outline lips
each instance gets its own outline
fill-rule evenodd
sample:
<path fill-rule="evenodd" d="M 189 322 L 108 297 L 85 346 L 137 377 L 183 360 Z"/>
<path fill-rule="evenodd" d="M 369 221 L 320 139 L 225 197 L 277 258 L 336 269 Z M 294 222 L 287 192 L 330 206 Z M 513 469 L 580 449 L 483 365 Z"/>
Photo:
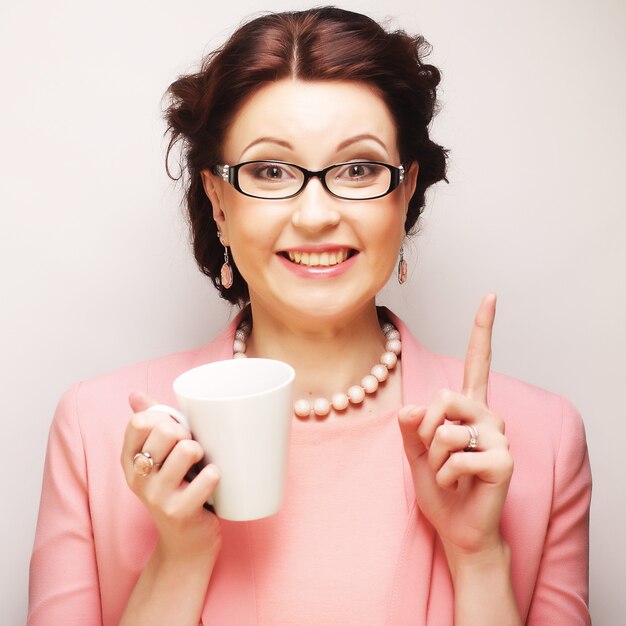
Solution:
<path fill-rule="evenodd" d="M 308 267 L 328 267 L 337 265 L 346 261 L 349 258 L 351 250 L 346 248 L 327 251 L 315 252 L 292 250 L 285 252 L 286 257 L 293 263 Z"/>
<path fill-rule="evenodd" d="M 311 244 L 300 247 L 295 247 L 278 251 L 277 257 L 284 268 L 293 275 L 301 279 L 307 280 L 312 279 L 320 280 L 324 279 L 328 280 L 337 278 L 350 271 L 356 262 L 360 250 L 346 246 L 331 244 Z"/>

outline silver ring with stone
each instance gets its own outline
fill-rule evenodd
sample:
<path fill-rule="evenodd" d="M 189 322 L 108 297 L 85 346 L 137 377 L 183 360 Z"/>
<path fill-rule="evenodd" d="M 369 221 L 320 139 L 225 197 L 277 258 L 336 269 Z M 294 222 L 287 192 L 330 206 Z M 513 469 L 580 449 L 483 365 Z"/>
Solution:
<path fill-rule="evenodd" d="M 468 430 L 469 436 L 469 440 L 468 444 L 464 450 L 470 452 L 476 450 L 478 445 L 478 440 L 479 434 L 477 429 L 474 425 L 465 423 L 464 425 Z"/>
<path fill-rule="evenodd" d="M 149 475 L 155 467 L 161 464 L 156 464 L 153 459 L 149 452 L 142 451 L 136 454 L 133 459 L 133 469 L 136 474 L 142 477 L 145 477 Z"/>

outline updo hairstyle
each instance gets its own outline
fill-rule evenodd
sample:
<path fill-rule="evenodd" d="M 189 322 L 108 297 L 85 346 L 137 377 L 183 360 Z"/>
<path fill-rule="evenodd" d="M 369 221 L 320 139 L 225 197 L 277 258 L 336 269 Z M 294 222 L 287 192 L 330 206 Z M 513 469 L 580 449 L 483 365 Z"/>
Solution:
<path fill-rule="evenodd" d="M 248 287 L 231 258 L 234 282 L 227 290 L 220 283 L 220 269 L 223 262 L 223 248 L 218 239 L 211 204 L 203 188 L 201 170 L 223 162 L 222 145 L 231 121 L 245 101 L 263 86 L 282 79 L 359 81 L 373 87 L 385 101 L 397 125 L 400 160 L 407 168 L 413 160 L 419 163 L 416 191 L 410 201 L 405 226 L 406 234 L 412 232 L 424 207 L 426 188 L 441 180 L 445 180 L 447 151 L 430 139 L 428 129 L 436 109 L 436 88 L 440 81 L 440 73 L 437 68 L 422 61 L 431 48 L 422 36 L 412 36 L 401 30 L 389 32 L 368 16 L 332 7 L 323 7 L 308 10 L 267 14 L 242 25 L 223 46 L 204 57 L 197 73 L 181 76 L 171 84 L 165 94 L 170 100 L 164 114 L 170 139 L 166 159 L 166 171 L 175 180 L 183 179 L 186 204 L 196 262 L 203 273 L 210 277 L 222 297 L 234 304 L 244 305 L 249 299 Z M 180 177 L 173 177 L 168 166 L 170 152 L 178 141 L 182 141 Z"/>

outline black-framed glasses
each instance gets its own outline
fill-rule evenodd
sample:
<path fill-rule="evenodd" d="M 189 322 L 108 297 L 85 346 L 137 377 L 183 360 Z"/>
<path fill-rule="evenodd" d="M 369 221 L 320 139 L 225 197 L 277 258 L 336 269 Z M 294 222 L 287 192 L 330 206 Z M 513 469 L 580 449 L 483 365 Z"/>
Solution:
<path fill-rule="evenodd" d="M 311 171 L 298 165 L 286 162 L 266 160 L 255 160 L 232 165 L 215 165 L 212 169 L 213 173 L 229 183 L 239 192 L 249 197 L 272 200 L 289 199 L 301 193 L 312 178 L 318 178 L 327 192 L 338 198 L 350 200 L 369 200 L 382 197 L 393 191 L 404 179 L 405 171 L 403 166 L 396 167 L 385 163 L 373 161 L 354 161 L 331 165 L 319 171 Z"/>

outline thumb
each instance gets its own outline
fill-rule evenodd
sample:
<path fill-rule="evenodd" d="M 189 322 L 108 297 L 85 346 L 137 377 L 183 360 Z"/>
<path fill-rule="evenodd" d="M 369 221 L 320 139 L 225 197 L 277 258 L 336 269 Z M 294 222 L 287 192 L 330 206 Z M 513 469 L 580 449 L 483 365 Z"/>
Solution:
<path fill-rule="evenodd" d="M 130 406 L 134 413 L 144 411 L 158 402 L 152 398 L 147 394 L 143 392 L 134 391 L 130 393 L 128 400 Z"/>
<path fill-rule="evenodd" d="M 416 459 L 423 455 L 427 451 L 417 431 L 427 411 L 427 407 L 407 405 L 401 408 L 398 415 L 398 420 L 403 442 L 405 453 L 410 464 L 414 463 Z"/>

